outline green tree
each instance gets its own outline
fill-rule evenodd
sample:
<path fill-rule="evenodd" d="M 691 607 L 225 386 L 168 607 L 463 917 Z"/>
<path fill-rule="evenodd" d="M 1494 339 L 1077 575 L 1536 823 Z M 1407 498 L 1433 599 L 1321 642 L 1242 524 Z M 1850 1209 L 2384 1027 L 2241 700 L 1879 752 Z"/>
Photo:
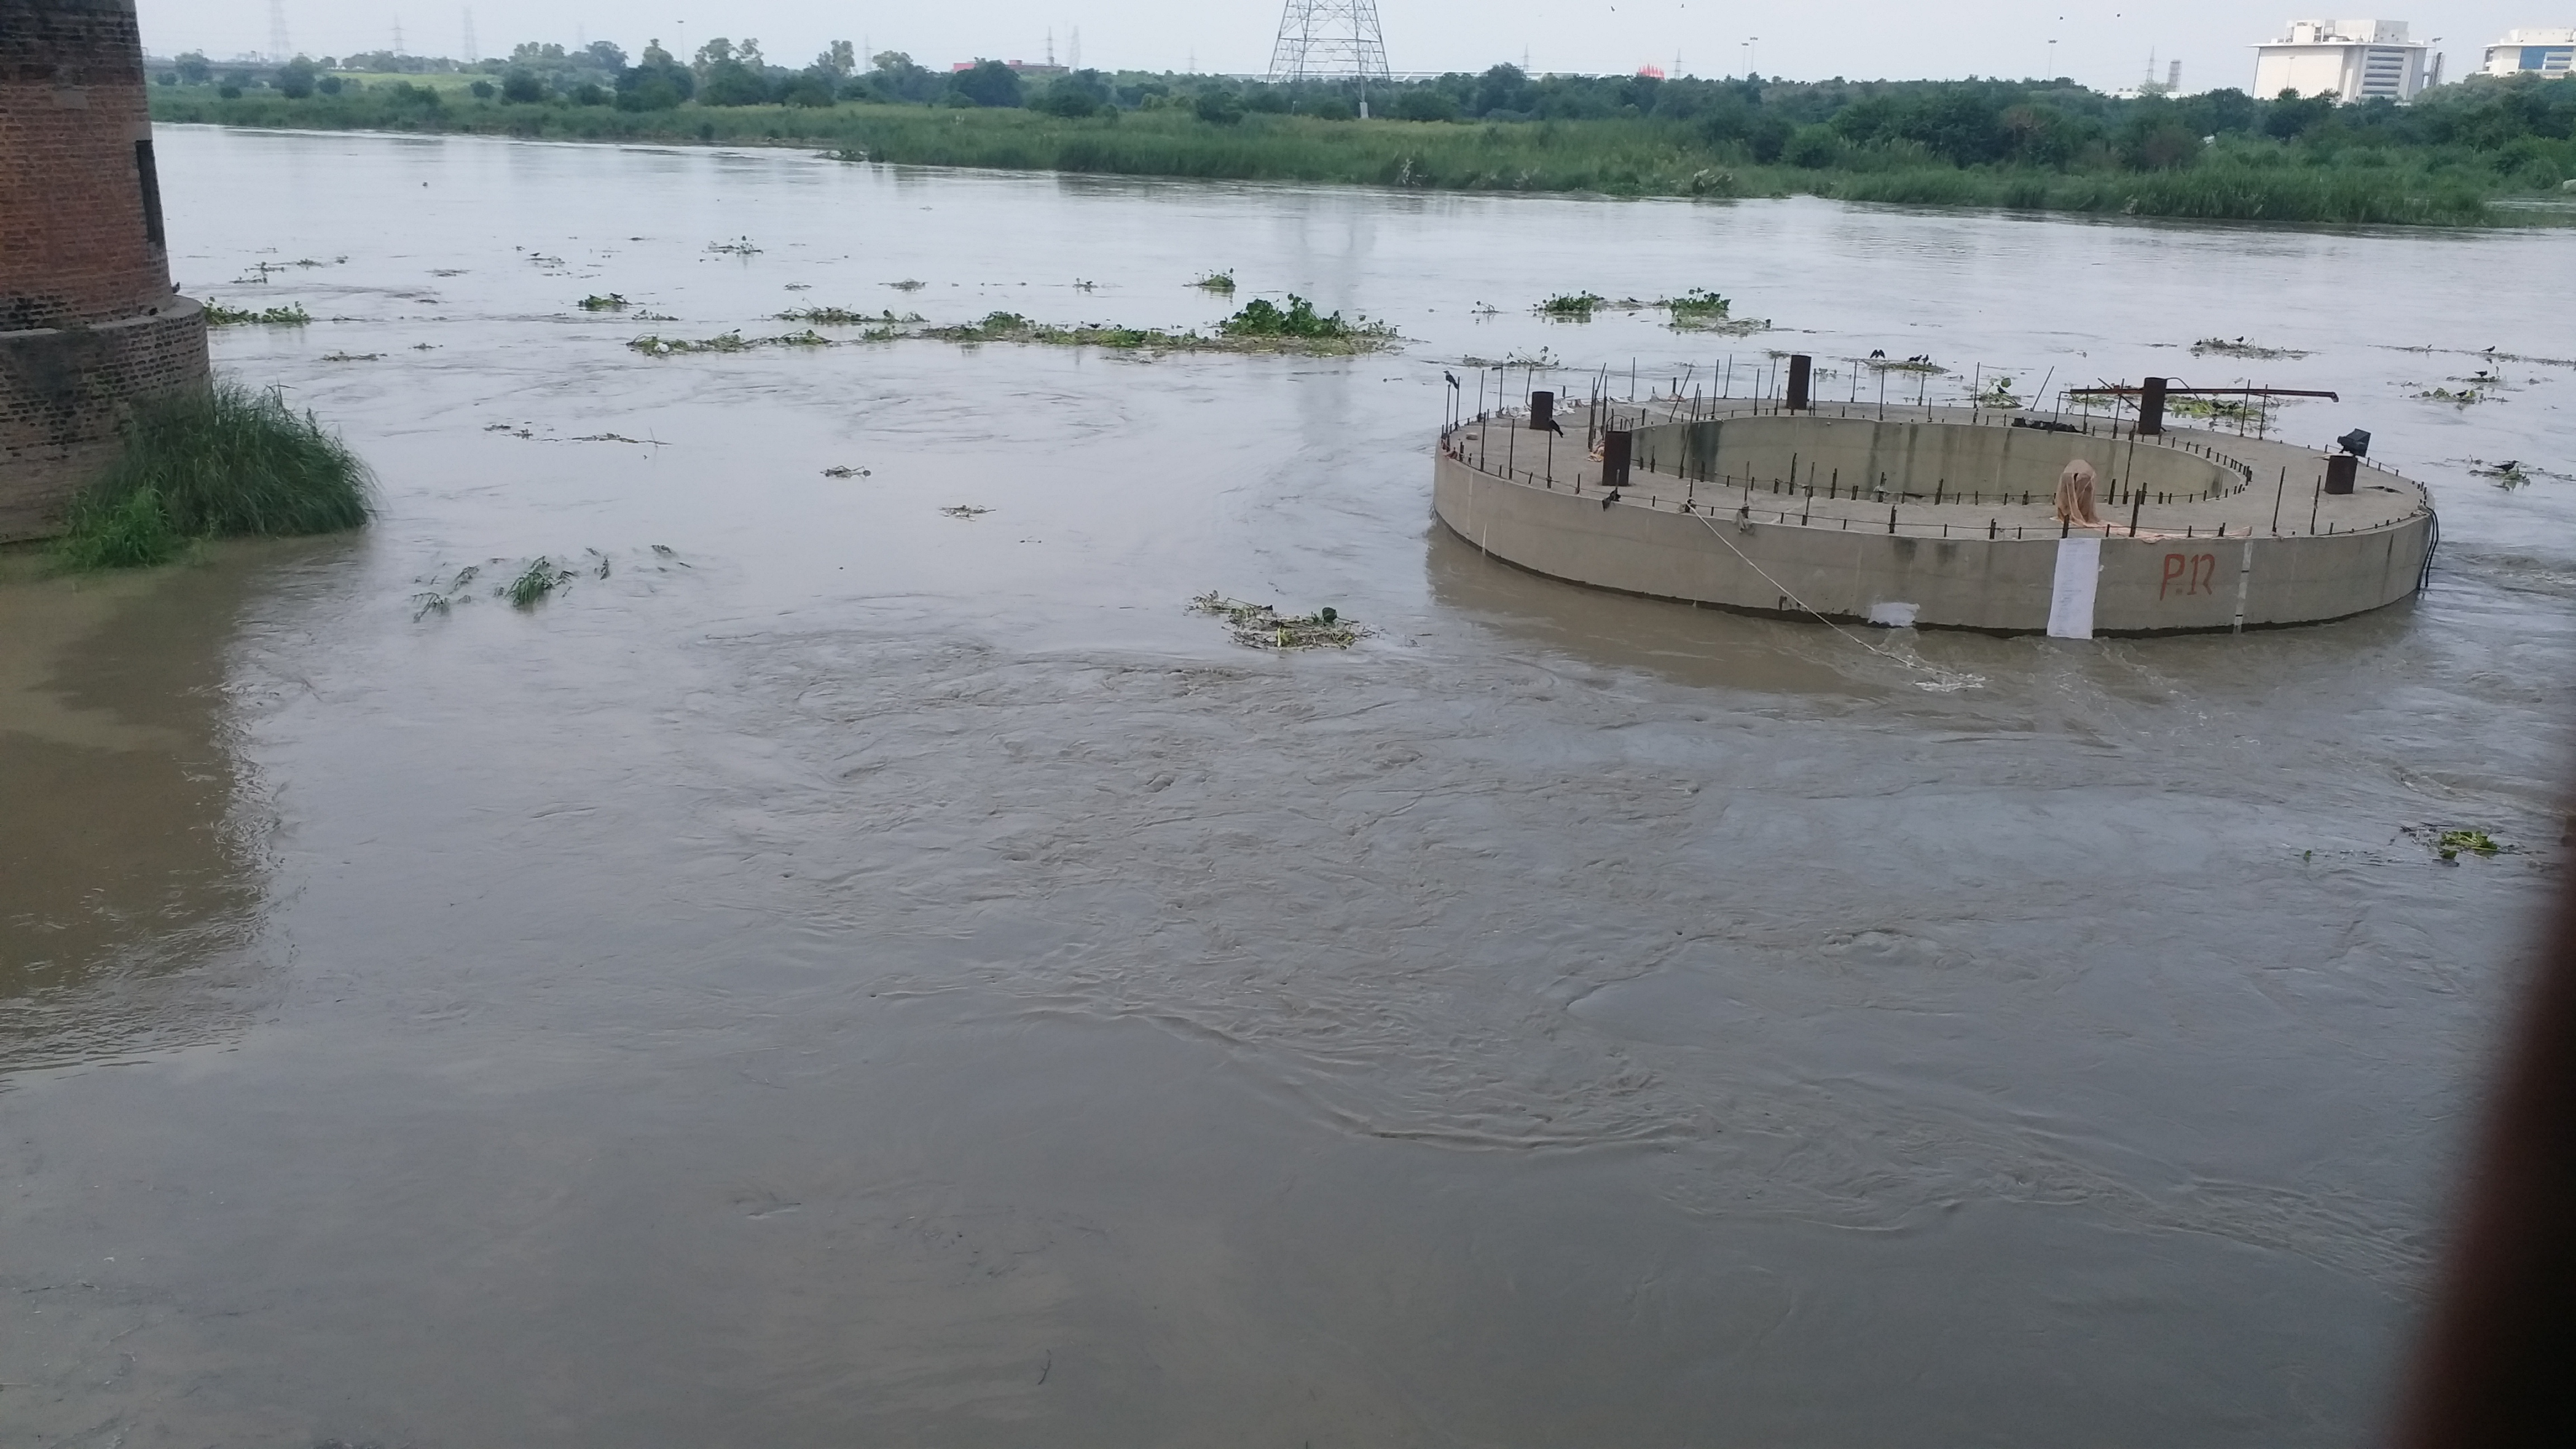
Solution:
<path fill-rule="evenodd" d="M 705 106 L 744 106 L 764 103 L 770 99 L 769 87 L 762 74 L 757 40 L 747 40 L 737 49 L 727 38 L 719 37 L 708 42 L 698 53 L 696 70 L 698 78 L 697 99 Z"/>
<path fill-rule="evenodd" d="M 546 97 L 545 86 L 535 73 L 524 69 L 513 69 L 504 76 L 500 88 L 501 98 L 507 102 L 523 104 L 541 103 Z"/>
<path fill-rule="evenodd" d="M 983 59 L 967 70 L 951 73 L 950 86 L 951 93 L 978 107 L 1018 107 L 1023 101 L 1022 81 L 1018 74 L 1001 61 Z"/>
<path fill-rule="evenodd" d="M 210 61 L 201 51 L 188 51 L 176 57 L 174 63 L 176 73 L 182 83 L 190 85 L 203 85 L 212 79 L 213 71 Z"/>
<path fill-rule="evenodd" d="M 291 99 L 309 98 L 315 90 L 319 69 L 311 59 L 300 55 L 278 68 L 273 84 L 282 94 Z"/>
<path fill-rule="evenodd" d="M 679 64 L 671 53 L 660 46 L 658 39 L 649 41 L 640 63 L 619 75 L 616 84 L 616 105 L 620 110 L 642 112 L 674 109 L 691 97 L 695 90 L 695 77 L 688 68 Z"/>
<path fill-rule="evenodd" d="M 879 52 L 871 58 L 873 69 L 864 82 L 868 90 L 878 99 L 890 102 L 928 103 L 939 95 L 942 87 L 939 78 L 925 68 L 914 63 L 911 57 L 902 51 Z"/>

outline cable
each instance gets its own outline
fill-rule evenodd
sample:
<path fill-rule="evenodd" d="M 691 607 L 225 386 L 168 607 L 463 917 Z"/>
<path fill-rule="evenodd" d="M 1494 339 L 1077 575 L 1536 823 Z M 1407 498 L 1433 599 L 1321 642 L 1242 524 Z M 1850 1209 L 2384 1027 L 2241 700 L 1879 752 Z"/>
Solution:
<path fill-rule="evenodd" d="M 1834 631 L 1860 647 L 1905 668 L 1928 675 L 1928 679 L 1915 681 L 1916 687 L 1937 692 L 1954 692 L 1962 689 L 1983 687 L 1983 676 L 1945 670 L 1873 645 L 1843 627 L 1806 603 L 1765 571 L 1729 539 L 1708 514 L 1696 513 L 1696 517 L 1732 552 L 1785 598 Z"/>

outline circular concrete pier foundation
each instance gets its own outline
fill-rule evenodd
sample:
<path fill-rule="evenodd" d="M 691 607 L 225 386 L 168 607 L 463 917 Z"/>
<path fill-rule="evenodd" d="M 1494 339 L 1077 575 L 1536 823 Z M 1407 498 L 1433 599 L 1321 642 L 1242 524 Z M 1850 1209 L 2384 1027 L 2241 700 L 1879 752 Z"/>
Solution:
<path fill-rule="evenodd" d="M 1795 413 L 1752 401 L 1561 409 L 1562 434 L 1533 429 L 1517 414 L 1474 418 L 1445 432 L 1436 467 L 1434 509 L 1447 526 L 1490 556 L 1554 578 L 1629 593 L 1738 610 L 1890 624 L 2084 636 L 2227 630 L 2319 622 L 2377 609 L 2419 591 L 2437 534 L 2429 497 L 2419 483 L 2363 463 L 2349 493 L 2331 493 L 2325 452 L 2218 432 L 2172 431 L 2140 438 L 2099 425 L 2062 427 L 1995 411 L 1824 407 Z M 2101 528 L 2067 526 L 2053 514 L 2057 477 L 2074 458 L 2094 466 Z"/>

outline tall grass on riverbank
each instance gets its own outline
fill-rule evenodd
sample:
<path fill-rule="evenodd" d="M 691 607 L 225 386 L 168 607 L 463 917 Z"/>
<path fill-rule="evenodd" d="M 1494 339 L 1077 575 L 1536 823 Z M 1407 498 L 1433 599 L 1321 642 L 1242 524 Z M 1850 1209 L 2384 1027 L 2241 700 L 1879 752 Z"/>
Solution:
<path fill-rule="evenodd" d="M 1754 163 L 1739 143 L 1712 141 L 1695 126 L 1656 118 L 1470 123 L 1333 120 L 1261 113 L 1218 126 L 1176 109 L 1069 119 L 1017 108 L 961 109 L 879 105 L 698 107 L 634 113 L 601 106 L 425 101 L 426 92 L 384 90 L 293 100 L 267 93 L 226 100 L 206 92 L 154 90 L 155 119 L 242 125 L 489 133 L 585 140 L 816 146 L 855 161 L 1079 173 L 1369 185 L 1428 190 L 1592 193 L 1613 196 L 1742 197 L 1811 194 L 1859 202 L 1984 207 L 2296 224 L 2482 224 L 2495 221 L 2493 174 L 2446 167 L 2439 157 L 2368 153 L 2319 165 L 2252 142 L 2215 146 L 2189 166 L 2153 171 L 1961 166 L 1902 152 L 1851 153 L 1829 169 Z"/>
<path fill-rule="evenodd" d="M 294 413 L 279 395 L 221 381 L 205 392 L 167 398 L 139 411 L 129 425 L 124 455 L 73 499 L 55 557 L 65 569 L 84 570 L 150 566 L 171 560 L 197 539 L 234 536 L 288 536 L 338 531 L 361 526 L 368 519 L 372 477 L 363 462 L 309 413 Z"/>

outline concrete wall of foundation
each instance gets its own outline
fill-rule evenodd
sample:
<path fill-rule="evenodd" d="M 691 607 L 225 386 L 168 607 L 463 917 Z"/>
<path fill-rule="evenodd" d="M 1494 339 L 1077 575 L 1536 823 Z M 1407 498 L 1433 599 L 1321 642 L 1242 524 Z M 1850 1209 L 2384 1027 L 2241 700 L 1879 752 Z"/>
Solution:
<path fill-rule="evenodd" d="M 1435 510 L 1448 527 L 1488 554 L 1550 577 L 1640 595 L 1764 613 L 1803 614 L 1800 604 L 1833 618 L 1864 620 L 1880 605 L 1915 604 L 1919 625 L 2037 633 L 2048 625 L 2059 539 L 1936 538 L 1769 523 L 1625 502 L 1604 508 L 1599 491 L 1581 495 L 1501 479 L 1443 453 L 1436 463 Z M 2318 622 L 2365 612 L 2410 596 L 2418 586 L 2433 533 L 2427 511 L 2384 527 L 2336 535 L 2207 539 L 2112 538 L 2103 542 L 2095 612 L 2097 634 L 2144 634 Z M 2068 439 L 2057 438 L 2059 467 Z"/>
<path fill-rule="evenodd" d="M 2096 468 L 2100 498 L 2134 481 L 2152 493 L 2191 494 L 2244 487 L 2244 477 L 2217 461 L 2167 445 L 2036 429 L 1772 414 L 1650 426 L 1635 431 L 1635 466 L 1704 482 L 1752 477 L 1757 488 L 1774 480 L 1850 497 L 1856 487 L 1867 497 L 1883 478 L 1891 489 L 1928 499 L 2005 491 L 2043 501 L 2053 495 L 2060 473 L 2071 459 L 2082 458 Z"/>

